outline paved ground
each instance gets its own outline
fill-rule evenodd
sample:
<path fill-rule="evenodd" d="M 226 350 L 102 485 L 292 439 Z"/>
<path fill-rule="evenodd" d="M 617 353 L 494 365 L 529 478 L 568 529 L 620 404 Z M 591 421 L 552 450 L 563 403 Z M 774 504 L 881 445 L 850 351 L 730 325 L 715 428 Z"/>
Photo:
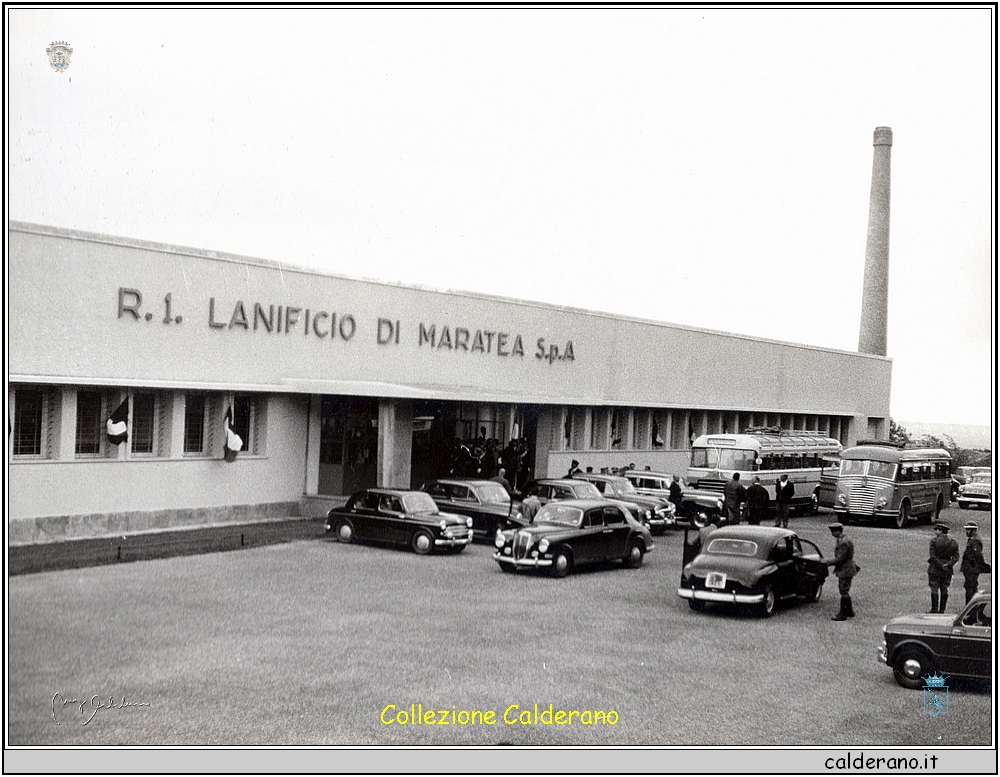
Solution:
<path fill-rule="evenodd" d="M 875 657 L 883 623 L 897 613 L 927 610 L 925 562 L 930 529 L 918 525 L 903 531 L 867 526 L 851 526 L 863 572 L 855 582 L 857 619 L 841 624 L 829 620 L 837 605 L 834 585 L 816 605 L 792 605 L 766 621 L 740 611 L 692 612 L 675 594 L 680 568 L 680 534 L 664 535 L 639 571 L 608 566 L 561 579 L 500 573 L 489 546 L 474 546 L 458 556 L 419 557 L 405 550 L 330 542 L 322 537 L 226 552 L 19 575 L 8 580 L 8 736 L 10 745 L 535 745 L 674 745 L 981 746 L 991 744 L 993 700 L 990 686 L 952 681 L 948 716 L 926 716 L 920 692 L 902 690 Z M 420 726 L 383 723 L 383 709 L 390 720 L 413 704 L 428 709 L 494 711 L 496 724 Z M 615 711 L 614 725 L 504 723 L 501 716 L 516 703 L 513 717 L 525 710 Z M 832 553 L 827 514 L 792 520 L 799 532 Z M 979 518 L 988 552 L 993 547 L 988 514 L 948 509 L 944 516 L 957 528 L 972 514 Z M 960 580 L 953 595 L 954 612 L 962 599 Z"/>

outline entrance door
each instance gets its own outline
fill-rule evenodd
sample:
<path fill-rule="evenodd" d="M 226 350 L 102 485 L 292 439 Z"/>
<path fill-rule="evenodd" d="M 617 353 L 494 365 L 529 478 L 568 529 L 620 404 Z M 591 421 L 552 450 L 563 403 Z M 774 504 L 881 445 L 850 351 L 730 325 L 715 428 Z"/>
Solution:
<path fill-rule="evenodd" d="M 322 403 L 318 492 L 324 495 L 349 495 L 360 489 L 377 486 L 378 416 L 378 405 L 376 399 L 332 396 L 325 396 Z"/>

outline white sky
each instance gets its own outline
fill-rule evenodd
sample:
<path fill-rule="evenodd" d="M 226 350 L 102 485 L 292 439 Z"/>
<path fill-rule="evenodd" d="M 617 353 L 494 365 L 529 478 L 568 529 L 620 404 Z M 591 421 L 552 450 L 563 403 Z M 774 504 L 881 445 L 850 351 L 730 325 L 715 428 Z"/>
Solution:
<path fill-rule="evenodd" d="M 9 218 L 318 266 L 332 273 L 491 293 L 845 350 L 857 349 L 875 126 L 893 128 L 889 354 L 894 360 L 891 411 L 898 421 L 991 424 L 994 401 L 994 279 L 995 67 L 990 9 L 706 9 L 7 10 L 8 213 Z M 50 67 L 45 48 L 58 39 L 73 47 L 70 67 L 60 75 Z"/>

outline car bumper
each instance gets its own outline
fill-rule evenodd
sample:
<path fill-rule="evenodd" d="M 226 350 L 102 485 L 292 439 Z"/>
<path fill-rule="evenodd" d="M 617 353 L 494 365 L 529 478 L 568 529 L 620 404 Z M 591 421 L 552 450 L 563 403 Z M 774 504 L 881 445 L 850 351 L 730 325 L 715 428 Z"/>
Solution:
<path fill-rule="evenodd" d="M 552 559 L 542 558 L 530 558 L 516 559 L 510 556 L 506 556 L 498 551 L 494 555 L 494 560 L 503 565 L 513 566 L 515 568 L 531 568 L 548 567 L 552 565 Z"/>
<path fill-rule="evenodd" d="M 763 594 L 742 594 L 735 592 L 713 591 L 680 587 L 677 591 L 678 596 L 685 599 L 700 601 L 745 604 L 758 604 L 763 602 L 764 598 Z"/>
<path fill-rule="evenodd" d="M 957 497 L 957 501 L 961 503 L 975 504 L 978 505 L 991 505 L 992 500 L 991 496 L 960 494 Z"/>
<path fill-rule="evenodd" d="M 441 538 L 435 539 L 435 546 L 442 547 L 447 547 L 464 546 L 470 544 L 472 540 L 471 534 L 470 536 L 463 538 Z"/>

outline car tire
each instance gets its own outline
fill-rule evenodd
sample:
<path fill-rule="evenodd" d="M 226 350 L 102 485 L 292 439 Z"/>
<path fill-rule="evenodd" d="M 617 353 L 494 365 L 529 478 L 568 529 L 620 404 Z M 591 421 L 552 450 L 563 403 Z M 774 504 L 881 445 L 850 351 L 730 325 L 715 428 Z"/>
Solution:
<path fill-rule="evenodd" d="M 706 608 L 706 602 L 692 598 L 688 600 L 689 605 L 690 609 L 696 612 L 703 612 Z"/>
<path fill-rule="evenodd" d="M 336 525 L 334 533 L 338 541 L 344 543 L 349 543 L 353 541 L 355 537 L 355 531 L 352 523 L 348 520 L 340 520 Z"/>
<path fill-rule="evenodd" d="M 893 525 L 895 529 L 904 529 L 909 519 L 909 502 L 903 501 L 901 504 L 898 512 L 893 520 Z"/>
<path fill-rule="evenodd" d="M 641 567 L 644 553 L 642 548 L 637 542 L 633 541 L 630 544 L 626 555 L 623 559 L 623 563 L 627 568 L 634 569 Z"/>
<path fill-rule="evenodd" d="M 551 573 L 552 577 L 559 578 L 566 577 L 572 566 L 572 561 L 568 551 L 561 549 L 554 554 L 551 569 Z"/>
<path fill-rule="evenodd" d="M 924 684 L 923 676 L 934 673 L 933 661 L 928 653 L 922 648 L 915 646 L 905 646 L 897 650 L 893 662 L 893 673 L 897 683 L 906 688 L 914 690 L 922 688 Z"/>
<path fill-rule="evenodd" d="M 415 532 L 411 539 L 411 547 L 416 554 L 423 555 L 429 554 L 434 549 L 434 540 L 432 535 L 427 531 L 422 529 Z"/>
<path fill-rule="evenodd" d="M 772 616 L 775 612 L 777 607 L 777 597 L 771 585 L 769 585 L 763 589 L 763 600 L 759 606 L 759 613 L 761 617 L 768 618 Z"/>
<path fill-rule="evenodd" d="M 700 529 L 706 527 L 710 522 L 710 517 L 705 511 L 697 511 L 692 515 L 691 522 L 693 526 Z"/>

